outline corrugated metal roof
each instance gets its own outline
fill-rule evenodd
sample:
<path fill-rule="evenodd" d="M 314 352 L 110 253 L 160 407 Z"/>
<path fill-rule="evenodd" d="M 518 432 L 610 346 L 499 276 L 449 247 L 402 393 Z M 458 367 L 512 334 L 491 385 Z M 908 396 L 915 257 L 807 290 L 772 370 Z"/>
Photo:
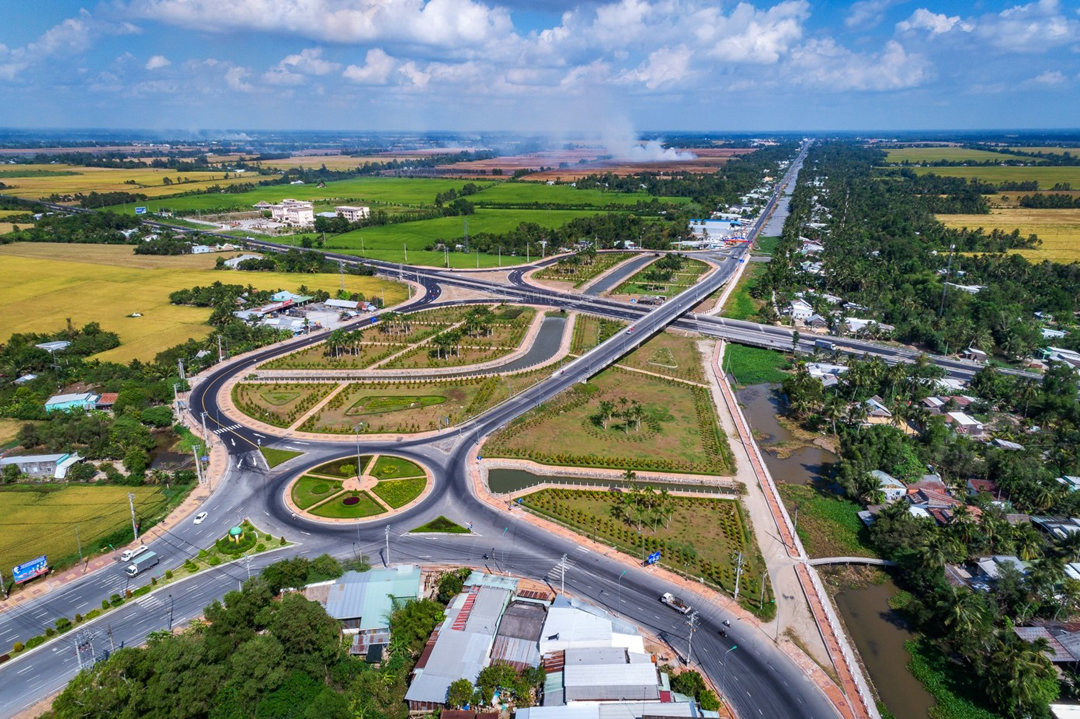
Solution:
<path fill-rule="evenodd" d="M 681 703 L 663 703 L 625 702 L 623 703 L 598 705 L 600 709 L 598 719 L 624 719 L 661 716 L 666 717 L 691 717 L 696 716 L 693 705 L 687 702 Z"/>
<path fill-rule="evenodd" d="M 658 684 L 658 676 L 656 668 L 651 664 L 609 664 L 573 665 L 568 663 L 564 671 L 564 683 L 568 689 L 572 687 L 603 686 L 650 686 L 655 690 Z"/>
<path fill-rule="evenodd" d="M 627 664 L 627 651 L 620 647 L 593 647 L 591 648 L 568 648 L 565 652 L 565 662 L 566 666 L 575 665 Z"/>
<path fill-rule="evenodd" d="M 512 601 L 503 613 L 499 626 L 498 635 L 527 640 L 535 644 L 541 634 L 547 613 L 546 606 L 531 602 L 524 602 Z"/>
<path fill-rule="evenodd" d="M 504 589 L 499 589 L 488 587 L 480 587 L 466 624 L 465 631 L 485 633 L 493 637 L 497 631 L 500 618 L 509 601 L 511 591 Z"/>
<path fill-rule="evenodd" d="M 579 701 L 608 701 L 651 700 L 655 701 L 659 699 L 659 690 L 656 686 L 630 685 L 588 685 L 590 686 L 567 687 L 564 693 L 566 702 Z"/>
<path fill-rule="evenodd" d="M 540 655 L 535 642 L 513 637 L 496 636 L 491 652 L 491 661 L 500 660 L 505 661 L 520 669 L 527 666 L 532 667 L 538 666 L 540 661 Z"/>
<path fill-rule="evenodd" d="M 440 635 L 428 659 L 426 667 L 413 681 L 406 695 L 406 700 L 411 701 L 444 702 L 449 685 L 457 679 L 464 678 L 474 683 L 480 671 L 486 664 L 492 637 L 488 635 L 464 631 L 443 630 Z"/>
<path fill-rule="evenodd" d="M 546 706 L 517 709 L 515 715 L 516 719 L 599 719 L 599 705 L 552 706 Z"/>
<path fill-rule="evenodd" d="M 394 599 L 418 598 L 420 593 L 420 569 L 413 566 L 404 566 L 399 568 L 373 569 L 366 572 L 347 572 L 329 588 L 325 609 L 329 615 L 340 620 L 359 620 L 359 630 L 365 630 L 389 627 L 389 615 L 393 611 Z"/>
<path fill-rule="evenodd" d="M 516 578 L 498 575 L 493 575 L 478 571 L 473 571 L 463 584 L 467 587 L 472 586 L 477 586 L 490 587 L 498 589 L 503 589 L 513 592 L 517 589 L 519 582 Z"/>

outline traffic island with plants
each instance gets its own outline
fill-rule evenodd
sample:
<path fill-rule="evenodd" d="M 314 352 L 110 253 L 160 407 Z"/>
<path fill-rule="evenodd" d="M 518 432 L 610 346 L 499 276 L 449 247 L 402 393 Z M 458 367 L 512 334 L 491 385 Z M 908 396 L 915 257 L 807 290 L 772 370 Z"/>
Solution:
<path fill-rule="evenodd" d="M 422 496 L 431 485 L 429 474 L 422 466 L 410 460 L 395 455 L 361 455 L 357 469 L 357 457 L 351 456 L 325 463 L 294 479 L 287 489 L 287 502 L 293 510 L 314 518 L 333 519 L 359 519 L 386 515 L 412 503 Z"/>
<path fill-rule="evenodd" d="M 628 355 L 619 360 L 620 365 L 666 376 L 703 384 L 706 380 L 702 355 L 696 346 L 700 338 L 668 331 L 657 335 Z"/>
<path fill-rule="evenodd" d="M 437 533 L 468 534 L 472 532 L 469 529 L 441 515 L 430 521 L 411 530 L 410 533 L 420 534 L 425 533 Z"/>
<path fill-rule="evenodd" d="M 710 265 L 702 261 L 688 258 L 678 253 L 666 255 L 651 263 L 624 282 L 609 294 L 614 297 L 619 296 L 657 296 L 670 299 L 695 284 L 709 270 Z"/>
<path fill-rule="evenodd" d="M 287 428 L 315 406 L 338 386 L 331 383 L 238 383 L 233 387 L 232 398 L 234 405 L 243 413 L 255 419 L 277 427 Z"/>
<path fill-rule="evenodd" d="M 640 560 L 656 552 L 660 553 L 659 563 L 667 568 L 704 582 L 729 594 L 734 594 L 738 571 L 738 557 L 742 556 L 739 603 L 747 610 L 768 621 L 775 613 L 775 605 L 764 562 L 738 500 L 676 496 L 641 486 L 629 491 L 606 491 L 545 489 L 523 496 L 521 505 L 530 511 L 561 524 L 579 533 L 620 550 Z"/>
<path fill-rule="evenodd" d="M 281 449 L 265 447 L 260 447 L 260 451 L 266 461 L 269 468 L 273 468 L 303 454 L 303 452 Z"/>
<path fill-rule="evenodd" d="M 390 369 L 415 369 L 456 366 L 464 366 L 486 362 L 505 356 L 517 350 L 521 345 L 537 312 L 532 308 L 500 306 L 493 310 L 486 306 L 478 306 L 469 311 L 458 326 L 440 333 L 424 344 L 396 357 L 381 368 Z"/>
<path fill-rule="evenodd" d="M 634 253 L 625 252 L 599 253 L 592 249 L 563 257 L 557 262 L 536 272 L 533 277 L 540 280 L 553 280 L 573 283 L 575 287 L 579 287 L 620 263 L 634 257 Z"/>
<path fill-rule="evenodd" d="M 585 383 L 577 384 L 541 407 L 531 410 L 491 436 L 484 445 L 484 456 L 530 460 L 547 465 L 642 470 L 729 476 L 733 470 L 733 457 L 726 436 L 719 427 L 709 389 L 665 378 L 650 376 L 615 367 L 606 370 Z"/>
<path fill-rule="evenodd" d="M 593 315 L 579 314 L 575 321 L 570 351 L 574 354 L 582 354 L 592 349 L 616 334 L 626 326 L 624 322 L 600 317 Z"/>
<path fill-rule="evenodd" d="M 353 382 L 336 394 L 317 412 L 299 427 L 302 432 L 338 434 L 353 434 L 358 430 L 364 434 L 392 433 L 397 434 L 416 433 L 447 428 L 469 419 L 546 378 L 564 364 L 565 360 L 547 367 L 515 374 L 462 378 L 438 381 Z"/>

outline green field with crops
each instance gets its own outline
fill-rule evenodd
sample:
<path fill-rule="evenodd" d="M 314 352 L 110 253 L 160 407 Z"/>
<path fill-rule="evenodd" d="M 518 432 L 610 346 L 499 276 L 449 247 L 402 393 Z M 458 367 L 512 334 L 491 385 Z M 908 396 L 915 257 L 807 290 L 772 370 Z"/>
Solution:
<path fill-rule="evenodd" d="M 981 166 L 977 167 L 937 167 L 913 168 L 917 174 L 933 173 L 942 176 L 960 177 L 970 179 L 974 178 L 986 183 L 997 185 L 1004 182 L 1019 182 L 1038 181 L 1038 189 L 1049 189 L 1059 183 L 1068 183 L 1075 188 L 1080 187 L 1080 166 Z"/>
<path fill-rule="evenodd" d="M 901 163 L 905 162 L 916 163 L 942 161 L 942 160 L 960 162 L 970 161 L 974 162 L 1016 160 L 1029 160 L 1035 162 L 1040 160 L 984 150 L 956 147 L 917 147 L 887 150 L 887 163 Z"/>
<path fill-rule="evenodd" d="M 127 493 L 134 494 L 137 517 L 149 519 L 166 508 L 167 498 L 163 487 L 148 486 L 134 487 L 107 485 L 98 486 L 33 484 L 29 485 L 14 485 L 0 489 L 0 505 L 4 510 L 0 515 L 0 565 L 10 581 L 10 568 L 45 554 L 52 565 L 62 565 L 77 561 L 80 540 L 85 556 L 104 542 L 118 546 L 131 540 L 132 531 Z"/>
<path fill-rule="evenodd" d="M 508 182 L 494 185 L 467 198 L 479 206 L 489 203 L 494 204 L 530 204 L 534 203 L 547 204 L 559 204 L 579 206 L 586 205 L 601 207 L 609 205 L 635 205 L 639 202 L 651 202 L 654 197 L 644 192 L 633 193 L 609 192 L 597 189 L 577 189 L 567 184 L 551 185 L 527 182 Z M 690 202 L 689 198 L 671 197 L 660 197 L 655 199 L 664 203 L 681 204 Z"/>

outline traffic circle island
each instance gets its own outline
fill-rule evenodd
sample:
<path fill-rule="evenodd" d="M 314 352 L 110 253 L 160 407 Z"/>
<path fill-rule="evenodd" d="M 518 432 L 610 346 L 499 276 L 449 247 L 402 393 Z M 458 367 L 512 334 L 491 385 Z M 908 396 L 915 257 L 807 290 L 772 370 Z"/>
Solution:
<path fill-rule="evenodd" d="M 303 472 L 287 483 L 284 492 L 284 502 L 292 513 L 310 520 L 325 522 L 361 522 L 385 519 L 422 501 L 434 486 L 434 475 L 426 466 L 401 456 L 388 454 L 372 454 L 346 457 L 330 461 Z"/>

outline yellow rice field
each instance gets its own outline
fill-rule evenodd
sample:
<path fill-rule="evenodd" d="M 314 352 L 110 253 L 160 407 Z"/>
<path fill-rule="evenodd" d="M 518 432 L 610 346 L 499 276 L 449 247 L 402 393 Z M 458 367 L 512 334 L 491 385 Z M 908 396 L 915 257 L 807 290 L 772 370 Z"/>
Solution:
<path fill-rule="evenodd" d="M 937 215 L 938 219 L 949 227 L 983 228 L 988 231 L 996 228 L 1009 232 L 1018 228 L 1023 235 L 1036 234 L 1042 241 L 1042 245 L 1036 250 L 1017 250 L 1016 252 L 1033 261 L 1049 260 L 1066 263 L 1080 261 L 1080 209 L 1046 209 L 1004 208 L 994 210 L 988 215 Z"/>
<path fill-rule="evenodd" d="M 168 297 L 173 290 L 218 282 L 252 285 L 258 289 L 286 289 L 294 291 L 301 285 L 334 293 L 341 285 L 338 274 L 247 273 L 212 270 L 216 255 L 188 256 L 135 256 L 131 246 L 28 243 L 0 245 L 0 263 L 5 271 L 0 276 L 0 294 L 5 300 L 5 311 L 0 318 L 0 342 L 15 332 L 47 332 L 62 329 L 68 317 L 78 326 L 94 320 L 120 336 L 121 346 L 95 356 L 103 360 L 127 362 L 133 359 L 152 360 L 158 352 L 191 338 L 201 339 L 209 334 L 209 309 L 170 305 Z M 404 285 L 377 278 L 345 275 L 346 289 L 371 297 L 384 292 L 387 305 L 399 303 L 408 297 Z M 137 318 L 129 317 L 133 312 L 143 315 Z M 222 253 L 225 258 L 239 253 Z"/>
<path fill-rule="evenodd" d="M 242 182 L 257 182 L 271 177 L 253 175 L 225 178 L 225 171 L 207 172 L 178 172 L 167 169 L 117 169 L 54 164 L 32 164 L 28 165 L 5 165 L 0 168 L 4 173 L 26 173 L 26 177 L 3 175 L 0 179 L 7 187 L 3 191 L 7 194 L 29 199 L 40 199 L 54 194 L 88 194 L 92 191 L 141 193 L 151 197 L 157 197 L 204 189 L 212 185 L 224 185 Z M 33 174 L 37 172 L 71 172 L 76 174 L 47 175 Z M 171 185 L 163 184 L 166 177 L 173 181 Z"/>

